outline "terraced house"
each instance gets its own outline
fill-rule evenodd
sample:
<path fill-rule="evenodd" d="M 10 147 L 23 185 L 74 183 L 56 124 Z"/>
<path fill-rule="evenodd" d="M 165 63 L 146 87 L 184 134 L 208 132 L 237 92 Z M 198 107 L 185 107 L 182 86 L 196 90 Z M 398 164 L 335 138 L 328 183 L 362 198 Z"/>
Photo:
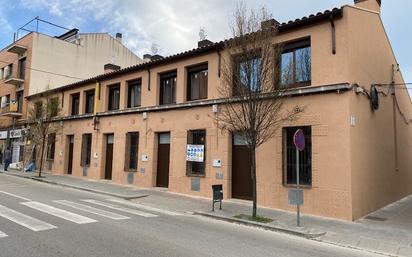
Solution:
<path fill-rule="evenodd" d="M 269 207 L 294 210 L 288 203 L 287 192 L 293 183 L 294 150 L 290 139 L 297 126 L 305 131 L 307 144 L 300 160 L 303 169 L 300 182 L 303 186 L 305 201 L 302 209 L 304 213 L 350 220 L 356 219 L 412 192 L 412 162 L 408 155 L 412 147 L 411 102 L 380 16 L 381 2 L 377 0 L 356 0 L 354 5 L 348 5 L 278 25 L 279 34 L 273 38 L 273 44 L 283 42 L 284 50 L 280 59 L 280 73 L 286 65 L 298 66 L 302 61 L 309 64 L 307 76 L 294 76 L 289 88 L 285 97 L 285 109 L 296 105 L 305 106 L 304 114 L 296 121 L 285 123 L 275 136 L 258 149 L 257 168 L 258 205 Z M 54 173 L 69 174 L 97 179 L 110 179 L 118 183 L 133 184 L 140 187 L 167 187 L 169 191 L 210 198 L 212 184 L 223 184 L 225 197 L 247 199 L 251 197 L 248 153 L 238 135 L 219 129 L 214 120 L 215 115 L 219 115 L 219 87 L 221 83 L 221 58 L 227 55 L 224 42 L 201 41 L 196 49 L 166 57 L 155 56 L 149 62 L 121 69 L 47 91 L 46 94 L 61 97 L 64 114 L 60 119 L 61 130 L 52 141 L 55 153 L 48 166 Z M 187 145 L 198 145 L 204 154 L 203 162 L 187 161 Z M 32 104 L 43 100 L 44 94 L 33 94 L 27 97 Z"/>

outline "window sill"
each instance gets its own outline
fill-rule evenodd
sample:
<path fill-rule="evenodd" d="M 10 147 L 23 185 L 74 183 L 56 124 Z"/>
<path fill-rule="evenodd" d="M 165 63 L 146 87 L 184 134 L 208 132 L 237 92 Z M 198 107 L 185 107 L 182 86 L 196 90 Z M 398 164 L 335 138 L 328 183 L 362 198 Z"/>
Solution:
<path fill-rule="evenodd" d="M 296 184 L 283 184 L 283 187 L 290 188 L 296 188 Z M 311 189 L 312 187 L 312 185 L 300 185 L 298 186 L 302 189 Z"/>
<path fill-rule="evenodd" d="M 82 168 L 90 168 L 90 165 L 81 165 Z"/>
<path fill-rule="evenodd" d="M 203 178 L 207 176 L 204 174 L 186 174 L 187 177 L 198 177 Z"/>
<path fill-rule="evenodd" d="M 284 89 L 298 88 L 303 87 L 311 86 L 311 81 L 307 81 L 305 82 L 301 82 L 289 84 L 284 84 L 286 85 L 278 84 L 279 88 Z"/>
<path fill-rule="evenodd" d="M 137 173 L 138 171 L 138 169 L 127 169 L 125 170 L 124 171 L 124 172 L 128 172 Z"/>

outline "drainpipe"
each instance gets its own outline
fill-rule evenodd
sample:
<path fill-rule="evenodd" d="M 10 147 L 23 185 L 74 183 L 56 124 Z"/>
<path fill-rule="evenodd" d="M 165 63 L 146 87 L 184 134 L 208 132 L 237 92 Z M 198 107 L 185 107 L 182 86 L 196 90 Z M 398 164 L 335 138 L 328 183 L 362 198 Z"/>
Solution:
<path fill-rule="evenodd" d="M 335 55 L 336 53 L 336 29 L 334 21 L 334 19 L 333 15 L 330 15 L 331 32 L 332 42 L 332 54 Z"/>
<path fill-rule="evenodd" d="M 95 88 L 94 106 L 93 115 L 93 126 L 94 130 L 98 130 L 97 126 L 98 124 L 98 117 L 96 116 L 98 112 L 99 103 L 100 97 L 100 85 L 99 81 L 96 81 Z"/>

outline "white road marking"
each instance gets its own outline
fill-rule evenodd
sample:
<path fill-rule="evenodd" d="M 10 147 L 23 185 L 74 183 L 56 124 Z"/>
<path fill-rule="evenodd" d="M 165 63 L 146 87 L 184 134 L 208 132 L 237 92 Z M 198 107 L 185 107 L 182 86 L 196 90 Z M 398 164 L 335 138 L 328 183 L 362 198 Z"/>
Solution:
<path fill-rule="evenodd" d="M 0 238 L 7 237 L 8 235 L 1 231 L 0 232 Z"/>
<path fill-rule="evenodd" d="M 55 200 L 52 202 L 54 202 L 67 206 L 72 207 L 72 208 L 87 212 L 101 216 L 115 220 L 119 220 L 130 219 L 130 217 L 125 216 L 115 213 L 99 209 L 86 205 L 73 202 L 65 200 Z"/>
<path fill-rule="evenodd" d="M 170 211 L 157 208 L 141 204 L 123 200 L 117 199 L 106 199 L 109 201 L 118 203 L 126 205 L 132 207 L 134 207 L 142 209 L 149 211 L 151 211 L 168 215 L 177 216 L 182 215 L 182 214 L 175 212 Z"/>
<path fill-rule="evenodd" d="M 21 204 L 34 209 L 54 216 L 73 222 L 77 224 L 83 224 L 97 222 L 96 220 L 83 216 L 74 213 L 45 204 L 38 202 L 23 202 Z"/>
<path fill-rule="evenodd" d="M 0 193 L 2 193 L 16 198 L 26 201 L 31 201 L 30 199 L 20 196 L 7 192 L 3 191 L 0 191 Z"/>
<path fill-rule="evenodd" d="M 153 214 L 140 211 L 128 208 L 118 206 L 107 203 L 106 203 L 91 199 L 85 199 L 81 200 L 83 201 L 106 207 L 112 209 L 113 209 L 127 213 L 145 217 L 158 217 L 158 215 Z"/>
<path fill-rule="evenodd" d="M 27 228 L 33 231 L 40 231 L 58 228 L 55 226 L 47 223 L 31 217 L 21 213 L 8 208 L 4 206 L 0 205 L 0 216 Z"/>

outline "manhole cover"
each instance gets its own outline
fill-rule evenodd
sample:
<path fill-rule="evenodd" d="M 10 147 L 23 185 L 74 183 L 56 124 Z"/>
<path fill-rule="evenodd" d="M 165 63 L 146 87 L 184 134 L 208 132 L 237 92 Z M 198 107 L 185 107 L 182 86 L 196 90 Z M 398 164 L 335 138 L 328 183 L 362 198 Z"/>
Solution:
<path fill-rule="evenodd" d="M 385 218 L 374 216 L 366 216 L 365 219 L 376 221 L 382 221 L 382 222 L 387 220 L 387 218 Z"/>

